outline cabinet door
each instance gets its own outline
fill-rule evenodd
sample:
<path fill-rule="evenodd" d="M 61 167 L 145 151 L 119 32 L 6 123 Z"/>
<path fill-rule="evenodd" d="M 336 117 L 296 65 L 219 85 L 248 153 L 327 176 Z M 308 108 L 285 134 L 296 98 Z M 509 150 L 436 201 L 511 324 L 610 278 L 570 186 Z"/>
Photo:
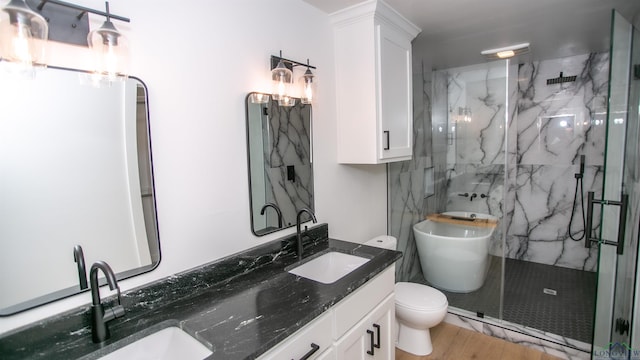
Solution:
<path fill-rule="evenodd" d="M 337 341 L 335 346 L 337 359 L 342 360 L 356 360 L 360 359 L 364 360 L 379 359 L 389 360 L 395 358 L 395 342 L 393 336 L 394 316 L 395 306 L 393 294 L 388 297 L 365 318 L 345 334 L 342 338 Z"/>
<path fill-rule="evenodd" d="M 319 356 L 316 360 L 337 360 L 336 357 L 336 352 L 334 348 L 332 346 L 331 348 L 327 350 Z"/>
<path fill-rule="evenodd" d="M 411 42 L 397 30 L 384 23 L 380 23 L 376 25 L 377 52 L 377 96 L 379 100 L 377 104 L 378 108 L 378 154 L 380 159 L 390 161 L 407 160 L 411 158 L 413 132 Z"/>

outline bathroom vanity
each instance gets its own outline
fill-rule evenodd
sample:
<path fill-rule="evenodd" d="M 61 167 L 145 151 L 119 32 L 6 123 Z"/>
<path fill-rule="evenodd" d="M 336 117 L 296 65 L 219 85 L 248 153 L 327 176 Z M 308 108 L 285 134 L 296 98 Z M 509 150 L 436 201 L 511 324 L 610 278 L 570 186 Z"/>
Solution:
<path fill-rule="evenodd" d="M 369 359 L 369 355 L 376 359 L 393 359 L 395 350 L 394 337 L 394 319 L 395 305 L 393 293 L 395 278 L 395 267 L 391 266 L 331 308 L 324 314 L 313 321 L 259 358 L 262 359 L 278 359 L 291 358 L 298 359 L 302 358 L 307 354 L 319 354 L 318 357 L 310 357 L 310 359 Z"/>
<path fill-rule="evenodd" d="M 368 262 L 331 284 L 325 284 L 291 274 L 285 270 L 296 264 L 295 234 L 123 293 L 122 301 L 127 313 L 110 324 L 111 338 L 100 345 L 92 342 L 87 305 L 0 336 L 0 353 L 3 359 L 96 359 L 158 331 L 173 326 L 179 327 L 213 352 L 209 359 L 299 358 L 312 350 L 312 342 L 320 347 L 311 358 L 316 359 L 354 359 L 367 357 L 366 352 L 357 357 L 354 353 L 370 351 L 373 345 L 374 358 L 393 358 L 393 302 L 394 264 L 402 253 L 328 238 L 328 226 L 323 224 L 309 230 L 305 237 L 305 261 L 330 249 L 367 258 Z"/>

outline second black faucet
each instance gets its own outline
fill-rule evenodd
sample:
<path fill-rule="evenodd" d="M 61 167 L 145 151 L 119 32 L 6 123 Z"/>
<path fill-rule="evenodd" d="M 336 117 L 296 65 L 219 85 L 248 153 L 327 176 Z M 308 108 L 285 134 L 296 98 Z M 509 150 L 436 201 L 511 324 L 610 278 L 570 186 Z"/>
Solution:
<path fill-rule="evenodd" d="M 298 260 L 302 260 L 303 249 L 301 229 L 301 216 L 304 212 L 305 213 L 309 214 L 313 223 L 317 223 L 317 219 L 312 211 L 306 208 L 304 208 L 299 211 L 298 211 L 296 219 L 297 242 L 297 250 Z"/>

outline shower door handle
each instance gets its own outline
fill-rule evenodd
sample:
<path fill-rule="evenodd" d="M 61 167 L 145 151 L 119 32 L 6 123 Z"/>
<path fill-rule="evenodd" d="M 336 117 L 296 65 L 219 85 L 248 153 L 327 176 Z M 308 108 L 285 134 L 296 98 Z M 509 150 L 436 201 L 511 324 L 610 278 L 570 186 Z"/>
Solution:
<path fill-rule="evenodd" d="M 625 234 L 626 234 L 626 219 L 628 208 L 628 194 L 621 193 L 621 201 L 599 200 L 594 199 L 594 192 L 588 192 L 587 217 L 585 233 L 585 247 L 589 248 L 592 242 L 600 243 L 617 246 L 617 254 L 619 255 L 623 254 Z M 592 237 L 593 211 L 593 204 L 610 205 L 620 206 L 619 217 L 618 234 L 616 242 L 597 238 L 598 237 Z"/>
<path fill-rule="evenodd" d="M 587 207 L 587 211 L 586 228 L 584 229 L 585 235 L 585 248 L 591 248 L 591 242 L 593 241 L 597 242 L 599 240 L 596 238 L 591 238 L 592 233 L 593 213 L 594 195 L 594 191 L 589 191 L 587 196 L 588 202 Z"/>

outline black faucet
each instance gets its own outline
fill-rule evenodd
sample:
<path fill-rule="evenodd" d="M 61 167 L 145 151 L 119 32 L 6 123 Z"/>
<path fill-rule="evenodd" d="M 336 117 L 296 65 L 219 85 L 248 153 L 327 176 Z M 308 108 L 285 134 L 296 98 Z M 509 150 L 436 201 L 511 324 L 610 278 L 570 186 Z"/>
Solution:
<path fill-rule="evenodd" d="M 302 260 L 303 249 L 301 231 L 301 221 L 300 219 L 302 214 L 306 212 L 308 214 L 309 214 L 313 223 L 317 223 L 317 220 L 315 216 L 312 211 L 306 208 L 302 208 L 297 214 L 296 220 L 297 242 L 297 248 L 298 260 Z"/>
<path fill-rule="evenodd" d="M 278 217 L 278 228 L 282 228 L 282 213 L 278 206 L 276 204 L 272 203 L 266 203 L 262 208 L 260 212 L 261 215 L 264 215 L 265 212 L 268 207 L 272 207 L 276 212 Z"/>
<path fill-rule="evenodd" d="M 470 201 L 474 201 L 472 200 L 478 196 L 477 193 L 473 193 L 470 198 Z"/>
<path fill-rule="evenodd" d="M 90 272 L 90 280 L 92 299 L 91 313 L 92 319 L 92 338 L 94 343 L 100 343 L 108 339 L 110 335 L 107 323 L 112 320 L 123 316 L 125 312 L 124 308 L 121 304 L 121 300 L 120 289 L 117 283 L 116 277 L 109 265 L 103 261 L 98 261 L 92 265 Z M 117 290 L 117 305 L 105 310 L 100 298 L 98 278 L 98 270 L 102 270 L 106 278 L 108 284 L 111 290 Z"/>
<path fill-rule="evenodd" d="M 80 290 L 88 289 L 88 284 L 86 274 L 86 268 L 84 256 L 82 247 L 79 245 L 75 245 L 73 252 L 74 256 L 74 260 L 77 264 L 77 271 L 78 273 Z"/>

